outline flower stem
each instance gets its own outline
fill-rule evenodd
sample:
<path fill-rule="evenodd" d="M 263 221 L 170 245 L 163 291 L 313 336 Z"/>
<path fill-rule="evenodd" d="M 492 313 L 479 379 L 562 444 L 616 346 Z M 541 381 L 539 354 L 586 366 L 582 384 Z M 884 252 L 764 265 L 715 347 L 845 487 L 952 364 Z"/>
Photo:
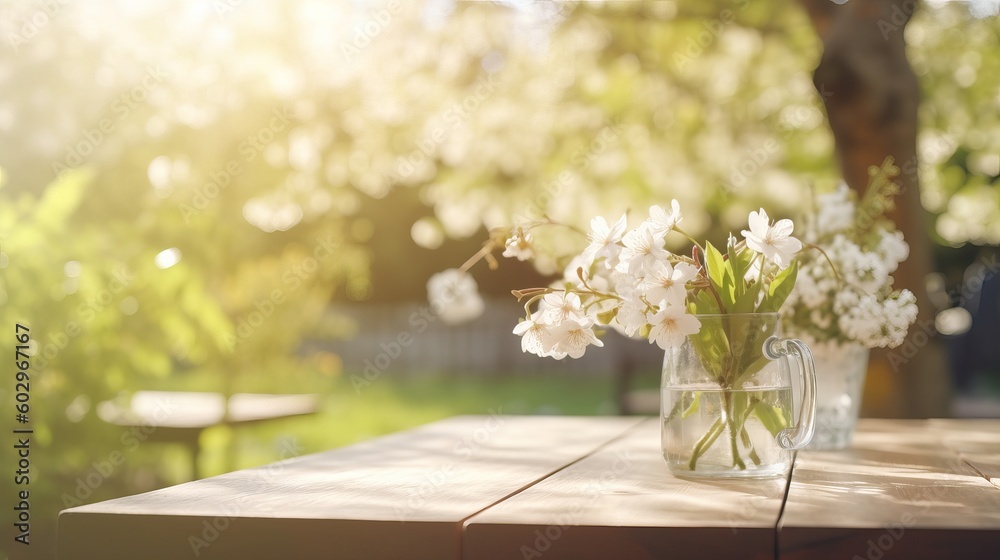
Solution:
<path fill-rule="evenodd" d="M 740 434 L 742 442 L 748 450 L 749 457 L 753 462 L 757 466 L 761 465 L 761 460 L 755 449 L 753 448 L 753 444 L 745 425 L 745 417 L 744 420 L 744 424 L 741 428 L 741 432 Z"/>
<path fill-rule="evenodd" d="M 542 225 L 559 226 L 564 227 L 576 233 L 578 233 L 586 237 L 588 236 L 588 233 L 582 229 L 574 225 L 555 221 L 545 215 L 545 221 L 535 224 L 531 227 L 542 226 Z"/>
<path fill-rule="evenodd" d="M 532 314 L 530 309 L 533 304 L 537 301 L 544 297 L 547 293 L 540 293 L 533 296 L 524 304 L 525 316 L 526 320 L 530 320 Z"/>
<path fill-rule="evenodd" d="M 704 254 L 704 249 L 697 240 L 695 240 L 692 236 L 688 234 L 676 225 L 674 225 L 673 230 L 676 231 L 686 237 L 695 246 Z"/>
<path fill-rule="evenodd" d="M 681 407 L 683 403 L 683 399 L 678 399 L 674 405 L 669 413 L 664 420 L 664 424 L 669 424 L 677 415 L 681 411 Z"/>
<path fill-rule="evenodd" d="M 484 258 L 491 254 L 495 247 L 494 243 L 490 240 L 485 242 L 482 248 L 459 267 L 459 270 L 466 273 L 471 267 Z"/>
<path fill-rule="evenodd" d="M 733 461 L 733 466 L 746 471 L 746 465 L 740 456 L 737 439 L 740 430 L 744 427 L 741 425 L 738 431 L 735 415 L 735 400 L 732 393 L 728 390 L 724 390 L 723 394 L 725 406 L 725 415 L 729 430 L 730 444 Z"/>
<path fill-rule="evenodd" d="M 689 470 L 694 471 L 696 466 L 697 461 L 715 441 L 721 434 L 725 427 L 722 418 L 717 418 L 709 430 L 696 444 L 692 451 L 691 457 L 689 461 Z"/>
<path fill-rule="evenodd" d="M 828 263 L 838 283 L 838 286 L 843 284 L 843 280 L 838 271 L 836 266 L 829 255 L 819 246 L 812 243 L 804 242 L 803 245 L 809 248 L 815 249 L 821 253 L 824 257 Z"/>

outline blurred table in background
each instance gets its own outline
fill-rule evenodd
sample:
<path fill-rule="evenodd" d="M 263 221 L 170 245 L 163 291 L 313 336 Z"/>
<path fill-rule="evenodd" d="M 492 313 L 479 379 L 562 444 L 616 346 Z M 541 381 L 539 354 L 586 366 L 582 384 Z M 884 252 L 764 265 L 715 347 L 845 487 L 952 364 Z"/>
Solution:
<path fill-rule="evenodd" d="M 179 443 L 188 448 L 192 462 L 192 478 L 199 479 L 200 436 L 205 429 L 219 425 L 238 426 L 318 413 L 320 404 L 319 394 L 261 394 L 237 393 L 227 398 L 222 393 L 199 392 L 137 391 L 126 406 L 121 406 L 112 401 L 102 402 L 98 408 L 98 414 L 104 421 L 130 429 L 136 437 L 144 441 Z"/>
<path fill-rule="evenodd" d="M 657 419 L 636 417 L 540 417 L 492 415 L 453 418 L 352 446 L 128 497 L 65 510 L 59 519 L 59 553 L 62 560 L 105 559 L 231 558 L 468 560 L 530 558 L 559 559 L 772 558 L 996 558 L 1000 535 L 1000 420 L 861 420 L 853 447 L 842 452 L 799 451 L 790 476 L 759 480 L 689 480 L 673 477 L 662 462 Z"/>

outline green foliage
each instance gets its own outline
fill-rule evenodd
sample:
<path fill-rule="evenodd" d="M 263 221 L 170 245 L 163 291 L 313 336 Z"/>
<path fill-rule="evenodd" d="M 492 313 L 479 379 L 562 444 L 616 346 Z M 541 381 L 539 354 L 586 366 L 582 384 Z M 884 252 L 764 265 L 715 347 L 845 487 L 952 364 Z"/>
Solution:
<path fill-rule="evenodd" d="M 693 310 L 697 314 L 710 313 L 766 313 L 777 312 L 791 293 L 797 276 L 798 261 L 794 259 L 790 266 L 783 270 L 778 270 L 770 265 L 759 265 L 771 272 L 752 278 L 746 278 L 755 260 L 759 264 L 763 257 L 746 247 L 745 243 L 736 243 L 732 239 L 725 256 L 708 241 L 705 245 L 705 268 L 704 272 L 710 286 L 699 290 L 695 295 Z"/>
<path fill-rule="evenodd" d="M 736 389 L 768 362 L 762 355 L 761 346 L 766 338 L 774 333 L 774 322 L 759 314 L 776 313 L 791 293 L 797 276 L 798 258 L 783 270 L 764 261 L 764 256 L 753 251 L 743 242 L 738 243 L 730 237 L 725 256 L 708 241 L 704 248 L 705 261 L 701 273 L 701 287 L 696 287 L 690 297 L 689 310 L 700 317 L 701 329 L 697 334 L 689 337 L 703 368 L 713 376 L 722 388 Z M 753 277 L 747 273 L 756 261 L 762 272 Z"/>
<path fill-rule="evenodd" d="M 719 296 L 726 311 L 732 310 L 734 306 L 735 284 L 733 267 L 724 259 L 722 255 L 710 242 L 706 242 L 705 250 L 707 274 L 714 290 Z"/>
<path fill-rule="evenodd" d="M 758 307 L 758 311 L 763 312 L 777 312 L 789 296 L 793 290 L 798 270 L 798 259 L 795 259 L 789 267 L 778 273 L 768 285 L 767 294 L 761 303 Z"/>
<path fill-rule="evenodd" d="M 753 403 L 753 414 L 770 433 L 772 436 L 777 437 L 778 433 L 790 426 L 790 421 L 785 417 L 784 412 L 781 408 L 759 401 Z"/>
<path fill-rule="evenodd" d="M 305 237 L 274 245 L 261 242 L 248 225 L 233 225 L 241 235 L 212 236 L 218 225 L 207 221 L 177 229 L 172 220 L 174 208 L 153 204 L 138 209 L 140 219 L 124 219 L 94 211 L 90 201 L 110 197 L 107 171 L 93 167 L 67 171 L 39 196 L 17 195 L 10 189 L 0 190 L 0 323 L 12 327 L 17 323 L 29 326 L 33 340 L 31 367 L 32 464 L 42 473 L 32 482 L 33 512 L 41 525 L 63 507 L 132 493 L 135 473 L 152 472 L 154 481 L 167 474 L 158 470 L 158 453 L 142 445 L 142 452 L 131 453 L 126 434 L 98 418 L 99 404 L 172 378 L 192 368 L 204 375 L 203 390 L 230 392 L 240 389 L 239 376 L 267 372 L 272 380 L 268 392 L 284 392 L 288 378 L 304 368 L 295 352 L 324 311 L 336 284 L 350 271 L 351 261 L 315 255 L 320 243 Z M 126 463 L 95 489 L 79 486 L 78 477 L 86 476 L 93 465 L 117 452 L 126 454 Z M 155 264 L 157 253 L 168 247 L 180 247 L 181 261 L 163 270 Z M 312 236 L 329 235 L 348 256 L 351 250 L 331 223 L 313 229 Z M 0 387 L 0 401 L 11 403 L 13 384 Z M 4 478 L 0 491 L 13 494 L 12 479 Z M 9 344 L 0 353 L 13 361 Z"/>

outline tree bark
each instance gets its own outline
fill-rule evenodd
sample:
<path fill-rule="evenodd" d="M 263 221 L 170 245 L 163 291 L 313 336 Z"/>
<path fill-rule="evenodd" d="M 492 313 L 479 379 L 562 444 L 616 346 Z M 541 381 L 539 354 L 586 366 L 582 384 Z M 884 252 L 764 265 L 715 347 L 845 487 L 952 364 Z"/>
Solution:
<path fill-rule="evenodd" d="M 926 226 L 926 215 L 921 203 L 916 148 L 920 86 L 907 58 L 903 31 L 917 7 L 917 0 L 854 0 L 839 5 L 829 0 L 800 0 L 825 48 L 814 74 L 814 84 L 822 97 L 835 141 L 838 162 L 846 183 L 861 194 L 867 188 L 869 167 L 879 165 L 888 156 L 892 156 L 902 171 L 896 180 L 902 190 L 890 215 L 910 245 L 910 254 L 894 275 L 897 287 L 907 288 L 916 295 L 919 308 L 918 318 L 902 347 L 884 352 L 874 352 L 869 387 L 889 384 L 888 390 L 879 391 L 889 403 L 866 403 L 865 411 L 877 415 L 918 417 L 947 416 L 949 412 L 950 384 L 942 346 L 933 327 L 934 310 L 927 293 L 925 279 L 932 270 L 931 245 Z"/>

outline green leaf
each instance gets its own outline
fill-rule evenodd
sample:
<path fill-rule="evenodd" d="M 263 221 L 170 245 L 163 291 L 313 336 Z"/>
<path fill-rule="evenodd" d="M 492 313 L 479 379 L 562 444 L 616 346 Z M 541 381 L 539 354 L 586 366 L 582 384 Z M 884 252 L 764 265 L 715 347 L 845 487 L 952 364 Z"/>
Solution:
<path fill-rule="evenodd" d="M 700 408 L 700 399 L 702 395 L 702 391 L 695 391 L 693 399 L 690 405 L 682 412 L 681 417 L 683 418 L 687 418 L 698 411 Z"/>
<path fill-rule="evenodd" d="M 774 312 L 778 311 L 793 289 L 797 276 L 797 259 L 789 267 L 777 274 L 770 284 L 766 296 L 758 309 L 759 312 Z"/>
<path fill-rule="evenodd" d="M 710 242 L 706 242 L 706 261 L 709 278 L 718 286 L 722 286 L 722 278 L 727 267 L 725 260 L 720 252 Z"/>
<path fill-rule="evenodd" d="M 754 254 L 751 250 L 744 248 L 743 251 L 737 251 L 735 244 L 730 244 L 727 249 L 729 258 L 728 261 L 733 272 L 733 276 L 735 283 L 735 290 L 734 299 L 738 299 L 745 293 L 746 287 L 746 282 L 744 278 L 750 267 Z"/>
<path fill-rule="evenodd" d="M 759 293 L 760 293 L 761 285 L 755 282 L 749 288 L 745 290 L 743 294 L 736 298 L 733 308 L 733 313 L 752 313 L 756 304 Z"/>
<path fill-rule="evenodd" d="M 777 407 L 759 401 L 754 405 L 753 414 L 772 435 L 776 437 L 778 433 L 788 427 L 788 422 L 784 415 L 783 410 Z"/>
<path fill-rule="evenodd" d="M 732 413 L 736 423 L 740 426 L 744 426 L 748 413 L 747 408 L 753 404 L 753 400 L 749 393 L 732 393 Z"/>
<path fill-rule="evenodd" d="M 617 315 L 619 308 L 615 307 L 616 308 L 597 314 L 597 318 L 599 323 L 606 325 L 611 323 L 611 322 Z"/>
<path fill-rule="evenodd" d="M 735 306 L 735 286 L 736 284 L 731 271 L 727 268 L 726 272 L 723 278 L 723 284 L 720 293 L 721 298 L 728 309 L 732 310 Z"/>
<path fill-rule="evenodd" d="M 726 310 L 732 309 L 734 301 L 734 295 L 735 285 L 732 267 L 719 250 L 714 247 L 711 243 L 706 242 L 706 258 L 707 274 L 710 281 L 722 300 Z"/>
<path fill-rule="evenodd" d="M 717 318 L 710 320 L 703 320 L 699 332 L 689 337 L 696 354 L 705 370 L 721 383 L 725 380 L 725 374 L 727 370 L 727 364 L 731 363 L 729 340 L 721 320 Z M 697 314 L 716 313 L 717 306 L 714 302 L 712 296 L 706 291 L 701 291 L 697 297 L 695 304 Z"/>
<path fill-rule="evenodd" d="M 723 312 L 719 307 L 717 302 L 710 292 L 706 288 L 698 292 L 692 304 L 694 308 L 692 311 L 695 314 L 719 314 Z"/>

